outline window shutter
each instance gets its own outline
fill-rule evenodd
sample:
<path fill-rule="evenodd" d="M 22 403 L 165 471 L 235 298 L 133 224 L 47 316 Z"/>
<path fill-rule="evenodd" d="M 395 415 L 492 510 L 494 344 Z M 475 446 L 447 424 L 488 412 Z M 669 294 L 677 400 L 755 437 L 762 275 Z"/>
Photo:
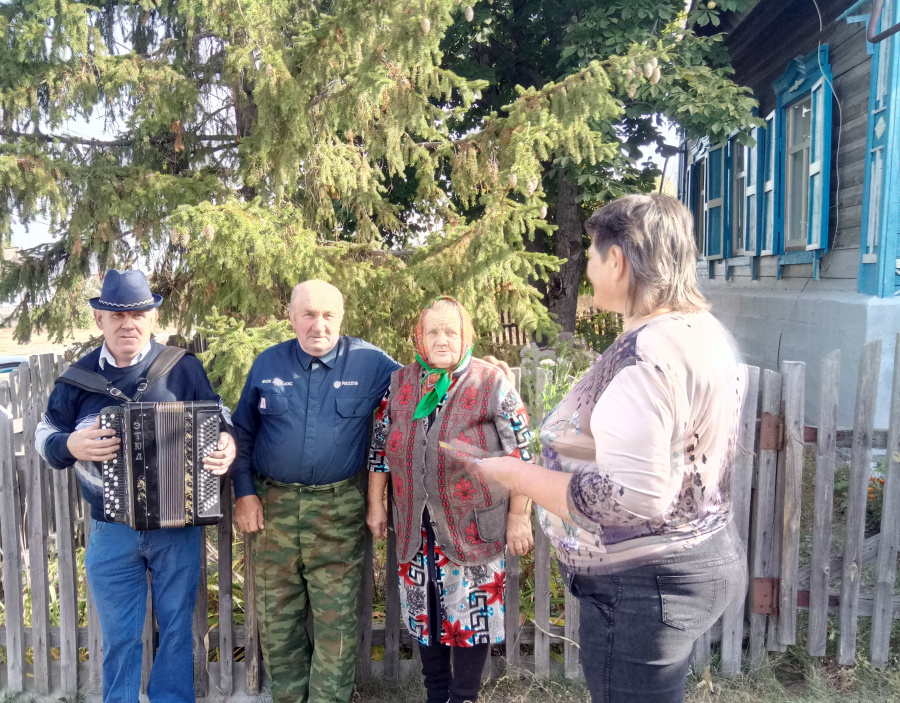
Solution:
<path fill-rule="evenodd" d="M 763 200 L 760 245 L 758 250 L 760 254 L 772 254 L 774 250 L 774 239 L 776 216 L 775 185 L 776 167 L 776 152 L 775 113 L 773 112 L 765 118 L 765 128 L 762 133 L 763 167 L 762 181 L 763 185 Z"/>
<path fill-rule="evenodd" d="M 725 149 L 723 144 L 710 149 L 707 157 L 706 212 L 707 235 L 706 248 L 706 258 L 722 258 L 724 253 L 724 235 L 725 217 L 724 205 Z"/>
<path fill-rule="evenodd" d="M 807 249 L 828 249 L 829 176 L 830 172 L 831 150 L 832 93 L 827 75 L 819 79 L 811 88 L 811 133 L 809 179 L 809 223 Z"/>
<path fill-rule="evenodd" d="M 755 127 L 751 131 L 751 135 L 756 141 L 756 145 L 746 151 L 746 182 L 744 215 L 745 219 L 743 248 L 745 252 L 751 255 L 757 251 L 757 214 L 758 201 L 757 197 L 759 157 L 761 130 Z"/>

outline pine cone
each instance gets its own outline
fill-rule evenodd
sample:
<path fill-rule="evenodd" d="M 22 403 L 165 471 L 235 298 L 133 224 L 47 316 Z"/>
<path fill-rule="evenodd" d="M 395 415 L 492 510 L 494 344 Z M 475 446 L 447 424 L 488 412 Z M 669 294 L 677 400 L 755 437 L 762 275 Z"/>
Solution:
<path fill-rule="evenodd" d="M 514 189 L 517 187 L 518 183 L 517 175 L 514 173 L 510 173 L 508 177 L 508 184 L 510 189 Z"/>
<path fill-rule="evenodd" d="M 422 31 L 426 35 L 430 33 L 431 26 L 430 19 L 426 17 L 422 19 L 421 24 Z"/>
<path fill-rule="evenodd" d="M 630 84 L 632 85 L 629 85 L 627 90 L 627 94 L 629 98 L 634 98 L 634 97 L 636 93 L 637 87 L 635 84 Z"/>
<path fill-rule="evenodd" d="M 643 67 L 643 73 L 645 78 L 649 79 L 653 72 L 654 68 L 651 62 L 647 62 Z"/>
<path fill-rule="evenodd" d="M 207 223 L 203 230 L 203 235 L 208 242 L 212 242 L 214 238 L 215 234 L 215 230 L 212 224 Z"/>
<path fill-rule="evenodd" d="M 526 185 L 526 195 L 531 196 L 537 190 L 538 182 L 533 179 L 528 181 Z"/>
<path fill-rule="evenodd" d="M 191 240 L 189 232 L 185 230 L 181 233 L 180 242 L 181 246 L 185 249 L 189 248 Z"/>
<path fill-rule="evenodd" d="M 659 81 L 661 77 L 661 72 L 659 67 L 654 68 L 649 81 L 651 85 L 656 85 Z"/>
<path fill-rule="evenodd" d="M 548 213 L 548 209 L 546 205 L 542 205 L 539 212 L 541 220 L 542 219 L 546 219 Z"/>
<path fill-rule="evenodd" d="M 465 10 L 465 17 L 468 22 L 472 22 L 474 18 L 474 10 L 471 6 L 467 6 Z"/>

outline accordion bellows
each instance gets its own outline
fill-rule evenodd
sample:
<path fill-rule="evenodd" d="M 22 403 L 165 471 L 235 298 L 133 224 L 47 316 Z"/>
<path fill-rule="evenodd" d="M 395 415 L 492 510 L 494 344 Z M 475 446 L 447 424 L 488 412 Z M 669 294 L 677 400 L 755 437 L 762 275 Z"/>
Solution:
<path fill-rule="evenodd" d="M 101 412 L 101 428 L 113 428 L 122 441 L 119 452 L 114 458 L 101 464 L 105 516 L 107 520 L 124 523 L 136 530 L 215 524 L 221 516 L 221 478 L 203 468 L 202 459 L 216 449 L 219 433 L 219 405 L 212 401 L 186 402 L 132 402 L 104 408 Z"/>

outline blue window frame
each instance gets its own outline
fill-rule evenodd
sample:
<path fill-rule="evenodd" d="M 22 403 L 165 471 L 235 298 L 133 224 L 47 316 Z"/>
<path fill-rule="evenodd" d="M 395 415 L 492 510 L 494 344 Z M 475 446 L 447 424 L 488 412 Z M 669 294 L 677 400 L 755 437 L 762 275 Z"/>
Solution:
<path fill-rule="evenodd" d="M 867 128 L 864 192 L 861 225 L 859 280 L 858 288 L 860 292 L 881 297 L 889 297 L 900 294 L 900 248 L 897 241 L 900 236 L 900 201 L 896 196 L 900 166 L 900 138 L 898 134 L 898 98 L 891 86 L 900 74 L 900 50 L 896 41 L 884 40 L 877 45 L 866 44 L 872 58 L 870 79 L 868 123 Z M 893 8 L 891 3 L 885 3 L 878 32 L 900 20 L 900 3 Z"/>
<path fill-rule="evenodd" d="M 767 120 L 767 139 L 771 140 L 767 155 L 766 174 L 773 177 L 771 187 L 773 204 L 768 195 L 770 181 L 766 181 L 764 210 L 765 244 L 772 243 L 771 253 L 782 254 L 799 251 L 816 252 L 808 257 L 794 256 L 784 262 L 818 261 L 818 256 L 828 248 L 830 166 L 831 162 L 832 80 L 828 57 L 828 45 L 823 45 L 805 57 L 791 61 L 786 70 L 773 84 L 776 97 L 776 111 Z"/>

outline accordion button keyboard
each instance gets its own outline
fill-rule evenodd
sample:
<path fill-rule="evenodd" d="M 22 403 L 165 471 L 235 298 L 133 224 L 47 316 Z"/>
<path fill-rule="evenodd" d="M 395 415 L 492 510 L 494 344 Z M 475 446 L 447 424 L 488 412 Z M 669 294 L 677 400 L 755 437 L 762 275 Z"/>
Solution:
<path fill-rule="evenodd" d="M 198 508 L 201 516 L 219 513 L 219 500 L 220 478 L 208 471 L 205 470 L 198 472 L 199 482 Z M 219 434 L 219 421 L 217 416 L 213 416 L 200 424 L 198 435 L 198 444 L 201 460 L 216 450 Z"/>
<path fill-rule="evenodd" d="M 111 460 L 102 462 L 102 469 L 104 509 L 106 517 L 111 520 L 125 517 L 125 500 L 124 479 L 120 484 L 118 472 L 120 468 L 118 458 L 121 454 L 122 449 L 120 444 L 119 454 Z M 120 415 L 106 413 L 101 415 L 100 429 L 114 429 L 117 436 L 122 437 L 122 420 Z"/>

